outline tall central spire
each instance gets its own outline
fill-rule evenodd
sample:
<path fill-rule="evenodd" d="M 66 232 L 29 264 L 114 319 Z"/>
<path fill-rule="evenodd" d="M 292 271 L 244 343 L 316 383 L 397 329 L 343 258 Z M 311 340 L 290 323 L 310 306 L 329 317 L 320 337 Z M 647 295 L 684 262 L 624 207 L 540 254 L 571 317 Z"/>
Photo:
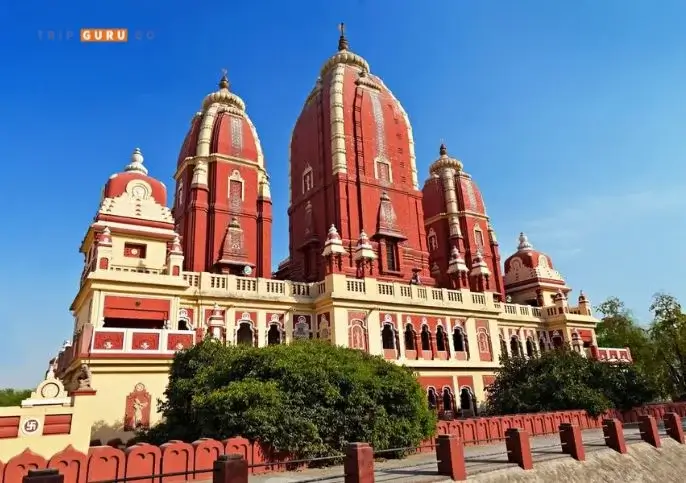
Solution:
<path fill-rule="evenodd" d="M 341 51 L 347 50 L 349 49 L 349 45 L 347 39 L 345 35 L 345 26 L 344 22 L 339 24 L 339 29 L 340 35 L 338 45 L 338 50 Z"/>

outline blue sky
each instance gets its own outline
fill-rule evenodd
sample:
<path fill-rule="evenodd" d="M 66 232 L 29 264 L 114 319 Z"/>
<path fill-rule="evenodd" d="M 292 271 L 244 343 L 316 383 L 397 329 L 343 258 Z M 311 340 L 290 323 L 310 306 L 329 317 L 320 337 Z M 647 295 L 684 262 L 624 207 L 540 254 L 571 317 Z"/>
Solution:
<path fill-rule="evenodd" d="M 684 237 L 686 122 L 686 5 L 683 1 L 557 0 L 452 0 L 424 2 L 400 0 L 206 2 L 202 7 L 191 2 L 87 1 L 11 0 L 0 4 L 0 43 L 2 50 L 0 141 L 4 160 L 0 188 L 4 228 L 0 237 L 0 288 L 3 310 L 3 348 L 0 352 L 0 386 L 31 386 L 41 378 L 49 358 L 73 329 L 68 307 L 76 291 L 83 260 L 77 249 L 97 206 L 101 188 L 108 177 L 126 164 L 133 148 L 140 145 L 151 173 L 170 185 L 177 154 L 191 118 L 205 95 L 214 90 L 222 68 L 228 69 L 233 90 L 243 98 L 260 135 L 273 182 L 275 262 L 286 256 L 288 143 L 294 122 L 324 60 L 336 50 L 338 22 L 345 21 L 352 50 L 364 56 L 404 105 L 413 125 L 420 174 L 424 179 L 442 138 L 482 189 L 505 257 L 515 248 L 518 232 L 527 231 L 534 246 L 547 252 L 575 290 L 583 289 L 595 304 L 612 295 L 620 296 L 639 316 L 646 318 L 651 295 L 660 289 L 683 295 Z M 47 40 L 47 31 L 76 32 L 83 27 L 125 27 L 155 38 L 116 45 L 82 44 L 75 40 Z"/>

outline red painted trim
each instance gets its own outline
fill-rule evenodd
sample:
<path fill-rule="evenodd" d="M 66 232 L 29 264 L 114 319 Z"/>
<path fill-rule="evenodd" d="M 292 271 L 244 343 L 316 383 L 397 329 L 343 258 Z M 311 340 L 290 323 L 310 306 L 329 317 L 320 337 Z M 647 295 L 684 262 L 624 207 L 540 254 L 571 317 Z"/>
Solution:
<path fill-rule="evenodd" d="M 532 285 L 532 288 L 541 283 L 546 283 L 554 285 L 558 285 L 562 287 L 567 287 L 564 281 L 540 278 L 533 278 L 527 280 L 505 285 L 506 289 L 510 289 L 514 288 L 521 287 L 528 285 Z M 571 291 L 571 289 L 567 289 L 567 291 Z"/>
<path fill-rule="evenodd" d="M 70 397 L 75 396 L 93 396 L 97 394 L 97 391 L 93 389 L 80 389 L 73 391 L 69 391 L 68 394 Z"/>
<path fill-rule="evenodd" d="M 81 354 L 79 358 L 95 360 L 120 359 L 124 359 L 165 360 L 172 360 L 175 354 L 163 354 L 157 353 L 153 354 L 137 353 L 120 353 L 116 354 L 102 353 L 89 353 L 85 354 Z"/>
<path fill-rule="evenodd" d="M 111 222 L 119 222 L 131 225 L 158 228 L 169 229 L 174 230 L 174 224 L 172 223 L 149 221 L 132 218 L 124 217 L 102 214 L 98 214 L 96 218 L 96 222 L 110 221 Z M 117 228 L 109 228 L 116 233 L 122 229 Z"/>

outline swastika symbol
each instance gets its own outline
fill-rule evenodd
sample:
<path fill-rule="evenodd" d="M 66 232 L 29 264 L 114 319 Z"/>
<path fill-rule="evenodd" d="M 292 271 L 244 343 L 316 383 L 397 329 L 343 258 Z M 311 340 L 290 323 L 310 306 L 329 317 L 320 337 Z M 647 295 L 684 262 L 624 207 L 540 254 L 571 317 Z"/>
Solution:
<path fill-rule="evenodd" d="M 23 425 L 24 432 L 28 433 L 32 433 L 38 430 L 39 426 L 39 424 L 38 420 L 34 419 L 29 419 L 24 422 L 24 427 Z"/>

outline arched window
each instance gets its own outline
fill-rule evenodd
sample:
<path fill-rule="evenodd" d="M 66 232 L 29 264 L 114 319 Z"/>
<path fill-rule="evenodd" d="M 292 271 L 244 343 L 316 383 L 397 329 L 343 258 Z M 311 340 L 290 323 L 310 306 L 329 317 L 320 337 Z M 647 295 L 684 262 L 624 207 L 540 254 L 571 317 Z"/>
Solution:
<path fill-rule="evenodd" d="M 393 178 L 392 174 L 391 165 L 389 161 L 384 158 L 377 158 L 375 164 L 375 176 L 378 180 L 389 184 L 393 182 Z"/>
<path fill-rule="evenodd" d="M 506 342 L 503 335 L 501 334 L 499 338 L 500 339 L 500 343 L 501 357 L 506 358 L 509 356 L 508 351 L 507 343 Z"/>
<path fill-rule="evenodd" d="M 478 339 L 479 351 L 483 353 L 490 353 L 491 351 L 489 340 L 489 337 L 485 330 L 479 330 Z"/>
<path fill-rule="evenodd" d="M 254 337 L 253 330 L 251 322 L 247 321 L 240 321 L 238 329 L 236 333 L 236 341 L 237 345 L 243 345 L 254 346 Z"/>
<path fill-rule="evenodd" d="M 527 337 L 526 342 L 526 348 L 527 356 L 530 357 L 534 357 L 536 354 L 535 345 L 531 337 Z"/>
<path fill-rule="evenodd" d="M 434 229 L 432 228 L 431 228 L 428 233 L 428 246 L 430 251 L 435 251 L 438 247 L 437 236 Z"/>
<path fill-rule="evenodd" d="M 184 200 L 184 187 L 183 180 L 179 180 L 178 187 L 177 185 L 176 200 L 176 206 L 180 206 L 183 204 Z"/>
<path fill-rule="evenodd" d="M 302 189 L 303 195 L 309 191 L 313 188 L 313 173 L 312 168 L 308 165 L 303 172 L 302 177 Z"/>
<path fill-rule="evenodd" d="M 519 339 L 516 335 L 513 335 L 510 340 L 510 349 L 512 356 L 520 356 L 522 355 L 520 346 Z"/>
<path fill-rule="evenodd" d="M 439 351 L 446 351 L 446 336 L 442 326 L 438 326 L 436 330 L 436 350 Z"/>
<path fill-rule="evenodd" d="M 413 351 L 416 350 L 415 339 L 415 332 L 413 327 L 411 324 L 407 324 L 404 333 L 405 345 L 405 349 Z"/>
<path fill-rule="evenodd" d="M 434 388 L 433 387 L 429 387 L 427 393 L 427 395 L 428 405 L 430 409 L 436 409 L 438 404 L 438 401 L 436 392 Z"/>
<path fill-rule="evenodd" d="M 455 352 L 462 352 L 466 351 L 466 345 L 465 336 L 461 327 L 458 326 L 454 328 L 453 335 L 453 344 Z"/>
<path fill-rule="evenodd" d="M 556 349 L 561 349 L 564 345 L 564 340 L 561 335 L 557 333 L 553 335 L 552 340 L 553 347 Z"/>
<path fill-rule="evenodd" d="M 539 345 L 541 352 L 545 352 L 547 349 L 547 343 L 543 337 L 542 336 L 539 340 Z"/>
<path fill-rule="evenodd" d="M 476 246 L 479 248 L 483 248 L 484 246 L 484 240 L 483 233 L 479 227 L 475 227 L 474 230 L 474 234 Z"/>
<path fill-rule="evenodd" d="M 381 335 L 382 337 L 382 345 L 383 349 L 387 349 L 391 350 L 395 349 L 395 331 L 391 323 L 384 323 Z"/>
<path fill-rule="evenodd" d="M 464 411 L 469 411 L 473 410 L 473 396 L 470 387 L 463 387 L 460 391 L 460 408 Z"/>
<path fill-rule="evenodd" d="M 186 331 L 191 330 L 191 328 L 189 320 L 185 318 L 183 318 L 178 320 L 178 330 L 182 330 Z"/>
<path fill-rule="evenodd" d="M 244 198 L 244 181 L 239 171 L 238 170 L 234 170 L 229 178 L 229 191 L 228 196 L 230 209 L 235 212 L 240 212 Z"/>
<path fill-rule="evenodd" d="M 446 411 L 453 411 L 453 397 L 450 388 L 446 387 L 443 389 L 442 396 L 443 410 Z"/>
<path fill-rule="evenodd" d="M 431 350 L 431 346 L 429 329 L 427 325 L 423 325 L 422 327 L 421 334 L 421 341 L 422 351 L 429 351 Z"/>
<path fill-rule="evenodd" d="M 272 323 L 267 334 L 267 345 L 277 345 L 281 344 L 282 333 L 278 324 Z"/>
<path fill-rule="evenodd" d="M 572 347 L 573 350 L 579 353 L 583 352 L 583 343 L 578 333 L 574 332 L 572 335 L 571 343 Z"/>

